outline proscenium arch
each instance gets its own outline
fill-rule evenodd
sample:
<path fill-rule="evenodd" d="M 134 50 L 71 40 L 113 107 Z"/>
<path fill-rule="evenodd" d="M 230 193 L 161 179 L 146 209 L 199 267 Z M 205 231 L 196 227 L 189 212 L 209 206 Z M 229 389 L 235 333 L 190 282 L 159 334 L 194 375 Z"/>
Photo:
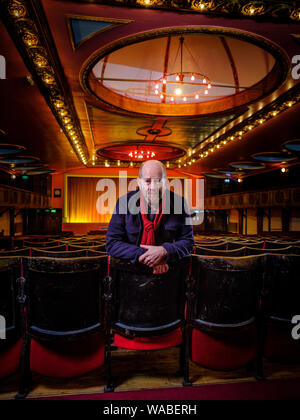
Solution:
<path fill-rule="evenodd" d="M 121 39 L 110 44 L 98 50 L 87 59 L 83 65 L 79 77 L 81 86 L 86 94 L 93 97 L 102 107 L 107 108 L 116 112 L 126 113 L 130 115 L 143 115 L 175 117 L 188 116 L 192 117 L 204 115 L 212 115 L 230 111 L 237 111 L 246 105 L 250 104 L 269 95 L 285 82 L 288 76 L 291 66 L 287 54 L 279 47 L 270 41 L 255 34 L 238 30 L 216 27 L 194 27 L 168 28 L 151 31 Z M 148 40 L 170 36 L 177 36 L 185 34 L 204 34 L 229 37 L 250 43 L 261 48 L 271 54 L 275 60 L 275 65 L 271 71 L 264 79 L 257 83 L 254 87 L 259 88 L 265 88 L 261 96 L 257 96 L 254 90 L 247 90 L 231 96 L 216 100 L 193 104 L 178 104 L 175 105 L 164 103 L 159 104 L 140 101 L 117 94 L 103 85 L 97 84 L 98 94 L 94 92 L 90 84 L 89 76 L 94 66 L 102 59 L 115 51 L 128 46 Z"/>

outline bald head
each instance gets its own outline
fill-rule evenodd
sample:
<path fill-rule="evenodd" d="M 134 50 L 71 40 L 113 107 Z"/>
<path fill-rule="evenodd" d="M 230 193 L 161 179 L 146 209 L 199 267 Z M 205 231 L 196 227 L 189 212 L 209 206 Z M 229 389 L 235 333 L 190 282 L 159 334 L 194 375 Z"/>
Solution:
<path fill-rule="evenodd" d="M 140 168 L 139 173 L 139 178 L 148 178 L 165 179 L 166 177 L 166 171 L 165 167 L 162 162 L 161 162 L 157 160 L 144 161 Z"/>

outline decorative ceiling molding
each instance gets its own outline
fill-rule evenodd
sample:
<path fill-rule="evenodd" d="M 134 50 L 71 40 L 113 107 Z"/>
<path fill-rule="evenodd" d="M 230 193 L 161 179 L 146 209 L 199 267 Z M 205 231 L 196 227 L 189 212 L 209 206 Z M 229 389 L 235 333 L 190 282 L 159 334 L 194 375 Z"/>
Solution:
<path fill-rule="evenodd" d="M 171 10 L 192 12 L 211 15 L 226 16 L 233 18 L 243 18 L 261 20 L 273 20 L 283 22 L 300 22 L 300 0 L 291 1 L 287 0 L 93 0 L 93 3 L 114 6 L 119 6 L 141 8 Z M 62 0 L 64 1 L 81 2 L 91 3 L 91 0 Z"/>
<path fill-rule="evenodd" d="M 41 3 L 33 0 L 0 0 L 0 8 L 3 22 L 6 27 L 26 65 L 33 77 L 51 110 L 81 162 L 86 165 L 89 159 L 89 153 L 81 129 L 80 124 L 64 72 L 57 53 L 56 49 Z"/>
<path fill-rule="evenodd" d="M 68 29 L 72 47 L 74 51 L 82 46 L 82 44 L 103 32 L 133 22 L 132 20 L 128 20 L 109 18 L 83 16 L 79 15 L 67 15 L 67 21 Z"/>
<path fill-rule="evenodd" d="M 219 136 L 217 135 L 211 138 L 206 145 L 202 144 L 198 150 L 198 148 L 194 149 L 191 158 L 198 159 L 205 159 L 211 154 L 225 146 L 232 141 L 237 141 L 242 139 L 244 135 L 279 115 L 283 112 L 291 108 L 300 102 L 300 84 L 299 84 L 265 107 L 261 110 L 245 120 L 226 133 Z"/>

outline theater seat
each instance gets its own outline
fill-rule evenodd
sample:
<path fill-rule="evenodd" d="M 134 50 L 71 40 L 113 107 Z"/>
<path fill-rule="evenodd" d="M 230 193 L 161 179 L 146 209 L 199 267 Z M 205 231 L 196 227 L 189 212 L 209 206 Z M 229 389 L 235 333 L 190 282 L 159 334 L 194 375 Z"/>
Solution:
<path fill-rule="evenodd" d="M 184 341 L 184 334 L 182 330 L 185 324 L 184 312 L 185 308 L 185 291 L 190 258 L 186 257 L 175 265 L 170 267 L 168 273 L 161 275 L 154 275 L 152 269 L 141 264 L 132 264 L 128 261 L 112 258 L 110 260 L 110 277 L 107 277 L 107 287 L 106 296 L 112 296 L 107 307 L 106 319 L 108 320 L 108 330 L 114 334 L 114 344 L 118 347 L 137 350 L 156 350 L 181 345 Z M 106 391 L 114 391 L 114 385 L 109 376 Z M 108 340 L 108 366 L 110 366 L 110 340 Z M 184 346 L 181 346 L 181 356 L 179 362 L 183 361 Z"/>
<path fill-rule="evenodd" d="M 103 284 L 103 279 L 107 271 L 107 256 L 98 257 L 69 259 L 35 258 L 24 259 L 24 272 L 26 287 L 22 289 L 27 293 L 23 300 L 26 304 L 26 332 L 24 341 L 26 357 L 22 359 L 22 373 L 18 397 L 26 397 L 31 387 L 30 379 L 32 371 L 43 375 L 64 378 L 71 378 L 88 372 L 104 364 L 105 346 L 105 341 Z"/>
<path fill-rule="evenodd" d="M 182 332 L 180 328 L 176 329 L 176 330 L 164 335 L 160 336 L 155 336 L 150 338 L 144 337 L 138 337 L 130 339 L 127 338 L 118 334 L 114 334 L 114 342 L 115 346 L 122 348 L 136 350 L 155 350 L 168 348 L 174 346 L 180 345 L 182 342 Z"/>
<path fill-rule="evenodd" d="M 14 343 L 4 347 L 0 349 L 0 378 L 4 378 L 15 373 L 19 370 L 21 353 L 22 347 L 22 342 L 20 338 L 19 340 Z"/>
<path fill-rule="evenodd" d="M 70 378 L 78 376 L 93 370 L 103 365 L 105 357 L 105 335 L 101 334 L 94 335 L 78 340 L 70 342 L 60 342 L 45 343 L 33 339 L 31 340 L 30 361 L 30 367 L 33 372 L 50 377 L 65 378 Z"/>
<path fill-rule="evenodd" d="M 234 258 L 212 257 L 193 255 L 191 275 L 188 291 L 188 304 L 187 317 L 189 336 L 186 344 L 192 348 L 186 350 L 186 355 L 190 354 L 192 361 L 204 367 L 216 370 L 232 370 L 244 366 L 257 359 L 257 377 L 262 377 L 262 346 L 256 326 L 259 312 L 259 305 L 263 281 L 264 267 L 266 263 L 266 256 L 240 257 Z M 188 360 L 186 360 L 184 385 L 190 385 Z"/>
<path fill-rule="evenodd" d="M 206 368 L 223 371 L 238 369 L 246 365 L 255 359 L 257 348 L 257 334 L 256 327 L 250 326 L 249 330 L 228 334 L 223 334 L 211 332 L 204 332 L 197 329 L 193 329 L 192 336 L 192 361 Z"/>
<path fill-rule="evenodd" d="M 271 361 L 280 363 L 295 364 L 300 364 L 300 340 L 293 340 L 291 333 L 292 325 L 289 329 L 285 326 L 274 324 L 268 324 L 266 330 L 266 337 L 264 351 L 264 356 Z"/>

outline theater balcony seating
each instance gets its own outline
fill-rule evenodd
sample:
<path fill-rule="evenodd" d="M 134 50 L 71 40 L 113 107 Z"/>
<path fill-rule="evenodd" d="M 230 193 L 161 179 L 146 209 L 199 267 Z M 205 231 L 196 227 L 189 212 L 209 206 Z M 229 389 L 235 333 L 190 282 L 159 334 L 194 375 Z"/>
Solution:
<path fill-rule="evenodd" d="M 292 330 L 294 326 L 291 321 L 295 315 L 300 315 L 300 283 L 299 279 L 300 267 L 300 255 L 268 255 L 267 277 L 265 295 L 264 313 L 265 323 L 265 342 L 264 351 L 265 357 L 275 362 L 298 364 L 300 363 L 300 340 L 294 340 L 292 336 Z"/>
<path fill-rule="evenodd" d="M 16 280 L 20 277 L 22 268 L 21 269 L 20 259 L 16 258 L 10 258 L 0 257 L 0 313 L 5 321 L 5 334 L 6 338 L 0 341 L 0 378 L 6 377 L 18 371 L 19 369 L 22 345 L 21 338 L 19 308 L 17 304 L 17 284 Z"/>
<path fill-rule="evenodd" d="M 114 343 L 117 347 L 141 350 L 150 350 L 161 349 L 180 345 L 185 341 L 182 337 L 182 330 L 185 324 L 185 291 L 189 268 L 190 258 L 188 257 L 170 267 L 167 273 L 160 275 L 153 274 L 153 270 L 142 264 L 134 265 L 125 260 L 111 258 L 110 269 L 110 276 L 107 280 L 109 290 L 107 294 L 111 297 L 107 309 L 107 317 L 108 335 L 112 332 L 114 336 Z M 114 386 L 110 376 L 105 391 L 114 391 Z M 184 359 L 184 344 L 181 348 L 180 361 L 180 370 L 182 370 L 182 363 Z M 110 344 L 112 340 L 108 337 L 108 363 L 111 364 Z"/>
<path fill-rule="evenodd" d="M 204 367 L 216 370 L 234 370 L 249 364 L 255 360 L 257 361 L 257 377 L 262 377 L 261 365 L 262 349 L 257 328 L 259 316 L 259 306 L 263 284 L 266 256 L 243 257 L 237 258 L 213 257 L 206 257 L 193 255 L 191 275 L 188 292 L 188 303 L 187 318 L 189 339 L 187 343 L 188 347 L 186 353 L 196 363 Z M 186 362 L 185 377 L 184 384 L 190 384 L 188 359 Z"/>
<path fill-rule="evenodd" d="M 31 372 L 35 372 L 41 375 L 64 378 L 74 377 L 95 369 L 104 364 L 105 354 L 105 341 L 103 303 L 103 279 L 107 273 L 107 256 L 67 259 L 33 258 L 24 259 L 24 265 L 23 282 L 25 286 L 19 294 L 24 302 L 24 312 L 23 327 L 26 323 L 27 328 L 23 333 L 23 353 L 19 397 L 25 397 L 30 389 Z"/>

